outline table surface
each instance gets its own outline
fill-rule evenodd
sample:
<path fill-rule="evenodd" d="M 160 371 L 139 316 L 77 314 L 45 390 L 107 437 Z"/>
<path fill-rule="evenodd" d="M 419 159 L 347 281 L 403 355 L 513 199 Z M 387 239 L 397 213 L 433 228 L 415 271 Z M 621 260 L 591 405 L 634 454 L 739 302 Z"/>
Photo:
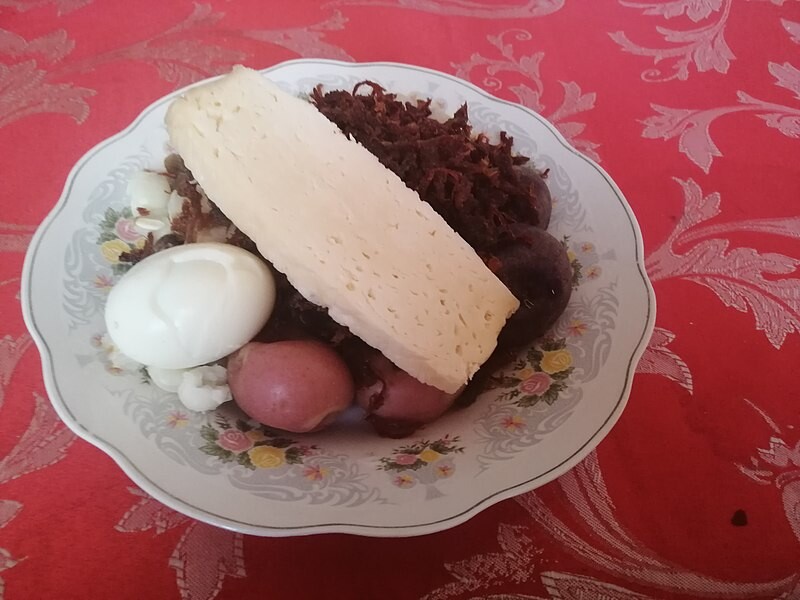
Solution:
<path fill-rule="evenodd" d="M 39 598 L 394 598 L 463 599 L 800 598 L 800 420 L 797 370 L 800 362 L 800 5 L 796 0 L 404 0 L 268 3 L 251 0 L 103 2 L 96 0 L 0 0 L 0 572 L 0 599 Z M 373 539 L 336 535 L 283 539 L 251 538 L 195 522 L 160 505 L 136 489 L 110 458 L 68 432 L 47 403 L 38 358 L 19 311 L 20 271 L 29 237 L 56 201 L 71 165 L 93 145 L 128 125 L 143 107 L 171 90 L 243 63 L 260 69 L 296 57 L 400 61 L 452 73 L 544 114 L 575 146 L 604 165 L 625 193 L 643 228 L 648 268 L 659 301 L 656 329 L 634 382 L 629 406 L 608 438 L 577 468 L 541 489 L 492 507 L 459 528 L 421 538 Z"/>

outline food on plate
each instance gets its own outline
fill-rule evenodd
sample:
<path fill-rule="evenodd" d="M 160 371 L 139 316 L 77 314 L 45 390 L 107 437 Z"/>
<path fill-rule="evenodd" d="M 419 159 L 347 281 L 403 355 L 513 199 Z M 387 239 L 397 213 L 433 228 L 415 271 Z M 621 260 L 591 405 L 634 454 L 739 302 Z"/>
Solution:
<path fill-rule="evenodd" d="M 152 232 L 156 240 L 169 233 L 170 227 L 170 220 L 180 213 L 183 202 L 183 198 L 172 189 L 168 180 L 159 173 L 148 171 L 139 171 L 133 175 L 127 186 L 127 191 L 135 226 L 141 231 Z"/>
<path fill-rule="evenodd" d="M 540 228 L 524 225 L 517 225 L 511 229 L 515 236 L 515 241 L 504 245 L 497 249 L 488 264 L 495 273 L 521 301 L 521 306 L 510 319 L 500 335 L 500 344 L 504 347 L 517 348 L 545 334 L 564 311 L 571 295 L 573 270 L 562 243 Z"/>
<path fill-rule="evenodd" d="M 191 90 L 172 103 L 165 119 L 171 142 L 210 199 L 246 235 L 256 243 L 258 250 L 307 300 L 326 308 L 331 317 L 415 378 L 451 394 L 466 384 L 495 349 L 498 334 L 509 316 L 519 307 L 518 301 L 469 246 L 435 210 L 365 148 L 349 139 L 311 104 L 286 93 L 253 70 L 235 66 L 232 73 L 216 81 Z"/>
<path fill-rule="evenodd" d="M 354 391 L 353 379 L 347 366 L 341 357 L 329 346 L 317 341 L 303 340 L 294 340 L 269 343 L 251 342 L 238 351 L 228 362 L 228 378 L 231 391 L 241 409 L 255 420 L 275 428 L 301 433 L 320 429 L 331 422 L 352 403 Z"/>
<path fill-rule="evenodd" d="M 378 432 L 389 437 L 403 437 L 412 433 L 426 423 L 434 421 L 449 409 L 461 390 L 454 393 L 448 393 L 418 381 L 400 369 L 379 352 L 373 349 L 356 373 L 357 385 L 355 396 L 356 402 L 365 411 L 368 420 Z"/>
<path fill-rule="evenodd" d="M 484 258 L 495 246 L 514 239 L 513 225 L 523 223 L 546 228 L 550 219 L 551 197 L 541 175 L 531 168 L 522 168 L 530 159 L 512 152 L 513 140 L 504 132 L 500 132 L 498 143 L 494 143 L 484 134 L 473 134 L 466 105 L 458 109 L 452 117 L 443 122 L 431 118 L 430 101 L 402 102 L 373 82 L 361 82 L 352 92 L 334 91 L 323 94 L 319 86 L 312 92 L 312 99 L 321 113 L 338 125 L 343 132 L 364 146 L 430 205 Z M 369 94 L 358 94 L 362 87 L 371 89 Z"/>
<path fill-rule="evenodd" d="M 187 408 L 197 411 L 204 411 L 211 410 L 232 399 L 231 392 L 227 381 L 228 377 L 226 368 L 220 365 L 208 365 L 185 370 L 182 374 L 181 381 L 177 390 L 178 397 Z"/>
<path fill-rule="evenodd" d="M 355 403 L 380 435 L 403 437 L 474 395 L 476 387 L 520 348 L 546 332 L 567 306 L 574 278 L 564 244 L 547 233 L 553 203 L 542 173 L 526 164 L 529 158 L 513 153 L 513 140 L 501 131 L 496 142 L 472 131 L 465 104 L 448 120 L 433 119 L 429 99 L 405 103 L 373 82 L 360 82 L 352 92 L 314 90 L 309 102 L 286 94 L 256 72 L 238 66 L 230 75 L 187 92 L 169 108 L 166 125 L 177 153 L 165 159 L 165 173 L 141 173 L 130 182 L 129 194 L 137 228 L 147 236 L 145 243 L 121 255 L 121 262 L 135 265 L 112 292 L 107 313 L 108 327 L 126 325 L 120 350 L 137 354 L 155 384 L 176 394 L 192 410 L 208 410 L 231 397 L 248 416 L 269 426 L 296 432 L 317 431 Z M 228 281 L 235 303 L 223 309 L 239 330 L 215 329 L 214 292 L 195 311 L 191 304 L 209 288 L 223 289 L 216 267 L 189 271 L 165 284 L 159 279 L 157 260 L 197 247 L 228 248 L 257 262 L 270 283 L 266 294 L 255 279 L 248 292 Z M 153 344 L 157 320 L 178 315 L 192 341 L 211 341 L 217 352 L 202 353 L 181 343 Z M 245 314 L 258 313 L 258 328 Z"/>
<path fill-rule="evenodd" d="M 253 254 L 231 245 L 214 243 L 198 243 L 172 248 L 155 254 L 136 264 L 118 281 L 109 294 L 105 311 L 105 320 L 109 335 L 121 352 L 143 365 L 165 369 L 181 369 L 203 365 L 223 358 L 250 341 L 264 326 L 274 306 L 275 290 L 272 274 L 266 264 Z"/>
<path fill-rule="evenodd" d="M 166 391 L 176 393 L 184 406 L 195 411 L 205 411 L 212 410 L 232 399 L 229 387 L 227 383 L 227 369 L 219 364 L 183 369 L 164 369 L 156 367 L 146 367 L 146 371 L 153 384 Z"/>

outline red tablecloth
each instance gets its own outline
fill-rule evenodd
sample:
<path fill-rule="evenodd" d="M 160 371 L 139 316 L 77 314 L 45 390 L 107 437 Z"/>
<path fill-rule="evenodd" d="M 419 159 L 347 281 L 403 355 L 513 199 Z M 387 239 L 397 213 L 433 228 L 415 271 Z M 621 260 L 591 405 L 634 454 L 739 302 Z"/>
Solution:
<path fill-rule="evenodd" d="M 796 0 L 341 0 L 320 4 L 300 0 L 284 3 L 248 0 L 101 2 L 97 0 L 0 0 L 0 480 L 0 598 L 185 598 L 394 598 L 461 599 L 800 598 L 800 397 L 797 390 L 800 347 L 800 6 Z M 543 113 L 580 149 L 599 160 L 618 182 L 639 218 L 659 304 L 656 331 L 635 380 L 629 406 L 611 435 L 580 466 L 544 488 L 496 506 L 454 530 L 415 539 L 372 539 L 335 535 L 287 539 L 253 539 L 192 521 L 145 497 L 102 452 L 75 438 L 55 417 L 43 390 L 39 359 L 19 315 L 18 296 L 23 253 L 34 229 L 55 203 L 71 165 L 94 144 L 126 126 L 149 103 L 179 86 L 226 70 L 239 61 L 259 69 L 297 56 L 408 62 L 450 72 Z"/>

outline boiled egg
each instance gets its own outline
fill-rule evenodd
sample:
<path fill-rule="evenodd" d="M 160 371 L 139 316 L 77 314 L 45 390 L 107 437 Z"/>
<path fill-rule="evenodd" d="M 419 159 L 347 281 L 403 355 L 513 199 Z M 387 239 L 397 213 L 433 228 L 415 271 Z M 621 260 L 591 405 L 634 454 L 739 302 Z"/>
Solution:
<path fill-rule="evenodd" d="M 253 254 L 234 246 L 217 243 L 197 243 L 172 248 L 150 256 L 132 267 L 110 291 L 106 307 L 105 318 L 109 335 L 121 352 L 139 363 L 160 369 L 185 369 L 213 362 L 230 354 L 250 341 L 262 328 L 271 315 L 275 301 L 275 285 L 273 276 L 266 264 Z"/>

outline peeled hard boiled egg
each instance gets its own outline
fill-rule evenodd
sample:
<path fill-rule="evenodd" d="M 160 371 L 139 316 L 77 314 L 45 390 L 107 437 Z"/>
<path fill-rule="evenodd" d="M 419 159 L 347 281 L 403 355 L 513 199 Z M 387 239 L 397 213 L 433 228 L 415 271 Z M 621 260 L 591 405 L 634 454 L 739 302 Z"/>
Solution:
<path fill-rule="evenodd" d="M 209 363 L 228 355 L 244 345 L 261 330 L 273 310 L 275 299 L 275 283 L 269 268 L 256 256 L 235 246 L 216 243 L 195 243 L 162 251 L 143 260 L 131 268 L 110 291 L 104 315 L 109 335 L 122 353 L 147 366 L 165 369 L 183 369 Z"/>

